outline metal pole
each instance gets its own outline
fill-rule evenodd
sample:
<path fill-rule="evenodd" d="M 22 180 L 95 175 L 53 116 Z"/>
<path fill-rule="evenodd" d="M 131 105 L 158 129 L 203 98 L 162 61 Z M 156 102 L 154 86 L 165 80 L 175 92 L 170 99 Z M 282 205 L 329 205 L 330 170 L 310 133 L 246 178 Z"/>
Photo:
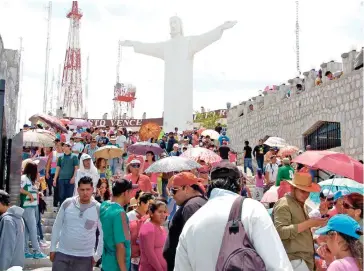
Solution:
<path fill-rule="evenodd" d="M 4 136 L 3 126 L 4 116 L 4 110 L 5 90 L 5 80 L 0 80 L 0 186 L 3 190 L 5 184 L 4 183 L 4 166 L 5 168 L 4 162 L 5 152 L 4 150 L 5 148 L 3 140 Z"/>

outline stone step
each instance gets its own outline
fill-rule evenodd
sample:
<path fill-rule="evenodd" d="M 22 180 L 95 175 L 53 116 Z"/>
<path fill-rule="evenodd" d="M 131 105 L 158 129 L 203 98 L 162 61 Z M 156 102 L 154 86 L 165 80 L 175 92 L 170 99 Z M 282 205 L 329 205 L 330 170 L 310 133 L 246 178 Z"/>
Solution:
<path fill-rule="evenodd" d="M 55 219 L 57 215 L 57 213 L 55 213 L 51 210 L 49 211 L 43 212 L 45 213 L 41 215 L 42 219 L 46 219 L 50 218 Z M 48 210 L 50 209 L 49 207 Z"/>
<path fill-rule="evenodd" d="M 52 227 L 54 226 L 44 226 L 43 224 L 42 228 L 43 234 L 47 233 L 51 233 L 52 231 Z"/>
<path fill-rule="evenodd" d="M 51 241 L 51 233 L 43 233 L 44 237 L 44 240 L 49 241 Z"/>
<path fill-rule="evenodd" d="M 44 219 L 43 227 L 44 226 L 53 226 L 55 219 L 53 218 L 46 218 L 48 219 Z"/>

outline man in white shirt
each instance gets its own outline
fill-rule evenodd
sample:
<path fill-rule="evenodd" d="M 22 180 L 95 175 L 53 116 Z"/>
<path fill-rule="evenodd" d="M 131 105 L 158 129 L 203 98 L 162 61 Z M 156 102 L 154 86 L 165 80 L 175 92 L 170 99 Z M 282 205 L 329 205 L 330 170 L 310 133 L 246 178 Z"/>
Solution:
<path fill-rule="evenodd" d="M 117 131 L 116 144 L 120 146 L 119 147 L 123 149 L 124 151 L 125 149 L 125 144 L 127 141 L 126 137 L 125 136 L 124 134 L 123 136 L 123 132 L 122 128 L 119 128 Z"/>
<path fill-rule="evenodd" d="M 75 135 L 77 136 L 74 136 L 75 143 L 72 147 L 72 152 L 76 154 L 78 154 L 82 153 L 84 148 L 84 144 L 81 141 L 82 137 L 79 135 Z"/>
<path fill-rule="evenodd" d="M 228 162 L 222 162 L 214 167 L 211 172 L 211 182 L 209 186 L 207 194 L 209 198 L 208 202 L 197 211 L 186 223 L 180 236 L 175 261 L 175 271 L 215 271 L 216 266 L 225 229 L 232 204 L 238 196 L 241 187 L 240 182 L 241 174 L 237 167 Z M 246 233 L 250 241 L 257 253 L 262 259 L 265 265 L 267 271 L 279 270 L 280 271 L 291 271 L 292 267 L 286 253 L 279 236 L 267 211 L 261 203 L 247 197 L 243 202 L 241 220 Z"/>
<path fill-rule="evenodd" d="M 91 178 L 87 177 L 82 177 L 78 183 L 78 196 L 66 199 L 61 206 L 52 229 L 52 234 L 50 252 L 50 259 L 53 263 L 52 271 L 74 270 L 81 271 L 89 271 L 93 269 L 93 265 L 100 259 L 103 249 L 103 234 L 99 216 L 100 204 L 92 198 L 93 187 Z M 100 233 L 98 237 L 98 245 L 95 254 L 96 232 L 97 228 Z"/>

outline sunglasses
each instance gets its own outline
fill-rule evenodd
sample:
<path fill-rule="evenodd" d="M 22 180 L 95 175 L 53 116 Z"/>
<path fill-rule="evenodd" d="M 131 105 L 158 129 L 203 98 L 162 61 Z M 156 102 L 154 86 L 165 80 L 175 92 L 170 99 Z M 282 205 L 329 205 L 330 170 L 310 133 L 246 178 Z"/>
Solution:
<path fill-rule="evenodd" d="M 354 206 L 351 205 L 346 202 L 343 203 L 343 208 L 346 209 L 355 209 Z"/>
<path fill-rule="evenodd" d="M 140 164 L 131 164 L 130 166 L 133 168 L 140 168 Z"/>
<path fill-rule="evenodd" d="M 183 188 L 181 187 L 177 188 L 170 188 L 170 191 L 172 195 L 174 195 L 181 189 Z"/>

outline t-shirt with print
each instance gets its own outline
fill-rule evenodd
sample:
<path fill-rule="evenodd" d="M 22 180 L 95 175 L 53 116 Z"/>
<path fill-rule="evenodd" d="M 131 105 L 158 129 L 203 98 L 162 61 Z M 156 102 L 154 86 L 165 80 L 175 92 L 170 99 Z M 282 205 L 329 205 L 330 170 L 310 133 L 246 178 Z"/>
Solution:
<path fill-rule="evenodd" d="M 289 165 L 284 165 L 278 169 L 278 172 L 276 180 L 276 186 L 280 186 L 280 182 L 283 180 L 292 180 L 293 178 L 294 173 L 294 169 Z"/>
<path fill-rule="evenodd" d="M 129 222 L 124 208 L 117 203 L 108 201 L 104 201 L 101 205 L 100 212 L 100 219 L 102 224 L 104 247 L 102 258 L 102 266 L 104 270 L 111 271 L 120 271 L 116 256 L 116 245 L 122 243 L 124 244 L 125 250 L 125 261 L 126 269 L 129 270 L 130 266 L 131 254 L 130 231 L 129 226 Z"/>
<path fill-rule="evenodd" d="M 60 167 L 59 178 L 59 180 L 70 180 L 74 175 L 75 166 L 78 166 L 79 164 L 78 156 L 76 154 L 70 153 L 69 155 L 65 154 L 57 160 L 57 167 Z"/>
<path fill-rule="evenodd" d="M 31 207 L 36 207 L 38 204 L 38 196 L 37 187 L 34 185 L 33 185 L 31 181 L 27 175 L 22 175 L 21 178 L 21 188 L 31 193 L 33 197 L 34 201 L 30 201 L 30 197 L 28 195 L 20 194 L 20 201 L 21 199 L 20 207 L 24 208 Z"/>
<path fill-rule="evenodd" d="M 259 145 L 255 146 L 253 153 L 256 157 L 257 158 L 265 157 L 264 156 L 264 145 Z"/>

